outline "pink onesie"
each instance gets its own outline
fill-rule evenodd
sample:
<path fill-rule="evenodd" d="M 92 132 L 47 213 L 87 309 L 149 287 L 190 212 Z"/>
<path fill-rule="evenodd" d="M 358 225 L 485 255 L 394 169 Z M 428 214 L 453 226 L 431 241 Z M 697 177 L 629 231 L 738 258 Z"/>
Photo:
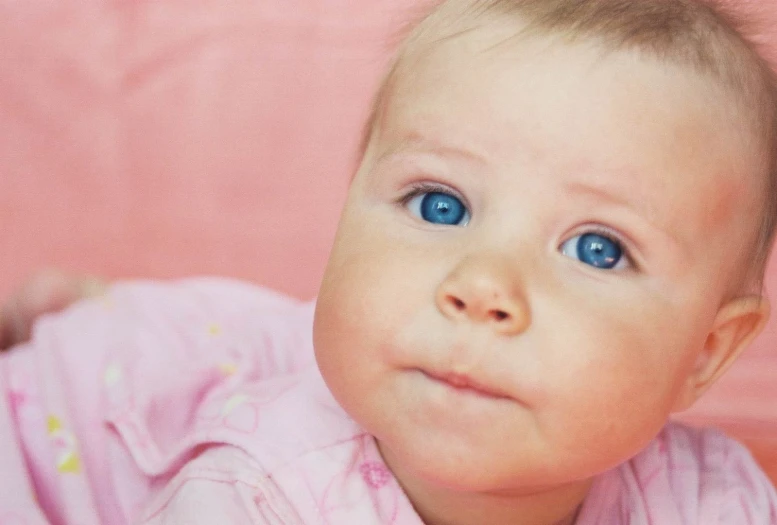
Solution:
<path fill-rule="evenodd" d="M 185 524 L 244 524 L 419 525 L 423 524 L 382 459 L 372 439 L 333 400 L 315 367 L 311 337 L 313 307 L 247 284 L 215 279 L 198 279 L 175 284 L 137 283 L 116 285 L 107 296 L 75 306 L 38 324 L 33 341 L 0 357 L 0 525 Z M 745 449 L 716 431 L 699 431 L 671 424 L 637 457 L 598 477 L 583 508 L 577 525 L 777 524 L 777 493 Z"/>

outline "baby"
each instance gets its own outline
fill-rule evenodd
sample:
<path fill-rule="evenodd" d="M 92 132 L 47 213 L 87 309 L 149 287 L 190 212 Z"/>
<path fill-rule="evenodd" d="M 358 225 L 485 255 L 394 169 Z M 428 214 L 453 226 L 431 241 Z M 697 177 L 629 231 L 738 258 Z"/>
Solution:
<path fill-rule="evenodd" d="M 743 447 L 712 430 L 693 430 L 666 421 L 690 406 L 720 377 L 764 325 L 769 309 L 761 281 L 775 226 L 777 99 L 771 73 L 722 12 L 690 0 L 448 0 L 410 32 L 380 90 L 367 131 L 361 166 L 353 180 L 317 302 L 306 305 L 248 285 L 209 278 L 175 284 L 133 283 L 113 285 L 103 297 L 81 303 L 38 324 L 31 341 L 4 355 L 0 364 L 0 524 L 411 524 L 416 525 L 777 524 L 777 493 Z"/>

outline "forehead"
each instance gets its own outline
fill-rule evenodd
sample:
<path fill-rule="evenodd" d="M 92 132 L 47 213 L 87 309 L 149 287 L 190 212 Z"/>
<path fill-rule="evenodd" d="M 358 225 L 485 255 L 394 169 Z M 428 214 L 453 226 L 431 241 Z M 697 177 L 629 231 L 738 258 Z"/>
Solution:
<path fill-rule="evenodd" d="M 492 31 L 472 31 L 410 56 L 399 71 L 379 129 L 378 150 L 386 151 L 428 143 L 463 149 L 488 162 L 494 169 L 511 171 L 515 177 L 497 179 L 503 183 L 521 179 L 516 191 L 524 191 L 528 181 L 567 183 L 581 177 L 616 194 L 626 194 L 640 205 L 642 214 L 668 228 L 684 228 L 688 237 L 724 224 L 751 227 L 741 220 L 741 211 L 757 193 L 758 146 L 733 95 L 710 78 L 681 67 L 646 58 L 633 51 L 604 52 L 593 44 L 566 44 L 552 38 L 509 38 L 509 29 L 499 27 Z"/>

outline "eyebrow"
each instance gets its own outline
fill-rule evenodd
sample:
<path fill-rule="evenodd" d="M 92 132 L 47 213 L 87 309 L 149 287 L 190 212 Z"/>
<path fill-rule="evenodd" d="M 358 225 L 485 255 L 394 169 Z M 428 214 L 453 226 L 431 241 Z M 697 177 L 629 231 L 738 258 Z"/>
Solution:
<path fill-rule="evenodd" d="M 687 247 L 680 237 L 649 219 L 641 212 L 637 200 L 629 198 L 621 193 L 604 186 L 591 185 L 578 182 L 568 182 L 564 184 L 564 189 L 569 193 L 593 197 L 598 200 L 605 201 L 618 206 L 627 208 L 634 211 L 644 224 L 648 225 L 650 229 L 670 239 L 679 248 L 686 252 Z M 632 241 L 638 243 L 637 239 Z"/>
<path fill-rule="evenodd" d="M 408 133 L 404 134 L 396 147 L 391 148 L 382 154 L 377 160 L 379 162 L 394 155 L 407 150 L 423 153 L 431 153 L 441 157 L 452 157 L 486 166 L 489 162 L 487 155 L 470 147 L 454 145 L 450 144 L 451 141 L 430 138 L 426 135 L 417 131 L 411 131 Z"/>
<path fill-rule="evenodd" d="M 607 201 L 614 204 L 629 208 L 636 209 L 636 202 L 621 194 L 604 186 L 591 185 L 578 182 L 565 182 L 564 189 L 569 193 L 592 197 L 601 200 Z"/>

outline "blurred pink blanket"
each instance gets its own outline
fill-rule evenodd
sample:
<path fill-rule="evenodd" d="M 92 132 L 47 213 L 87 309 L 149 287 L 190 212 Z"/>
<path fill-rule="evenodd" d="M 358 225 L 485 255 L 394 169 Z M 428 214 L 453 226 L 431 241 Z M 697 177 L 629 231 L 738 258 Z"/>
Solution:
<path fill-rule="evenodd" d="M 312 298 L 319 282 L 351 171 L 355 165 L 360 132 L 377 79 L 386 62 L 391 29 L 414 12 L 407 7 L 419 2 L 316 0 L 155 1 L 51 0 L 24 2 L 0 0 L 0 219 L 3 248 L 0 252 L 0 296 L 7 293 L 28 272 L 45 264 L 80 269 L 116 277 L 215 274 L 254 279 L 300 297 Z"/>

